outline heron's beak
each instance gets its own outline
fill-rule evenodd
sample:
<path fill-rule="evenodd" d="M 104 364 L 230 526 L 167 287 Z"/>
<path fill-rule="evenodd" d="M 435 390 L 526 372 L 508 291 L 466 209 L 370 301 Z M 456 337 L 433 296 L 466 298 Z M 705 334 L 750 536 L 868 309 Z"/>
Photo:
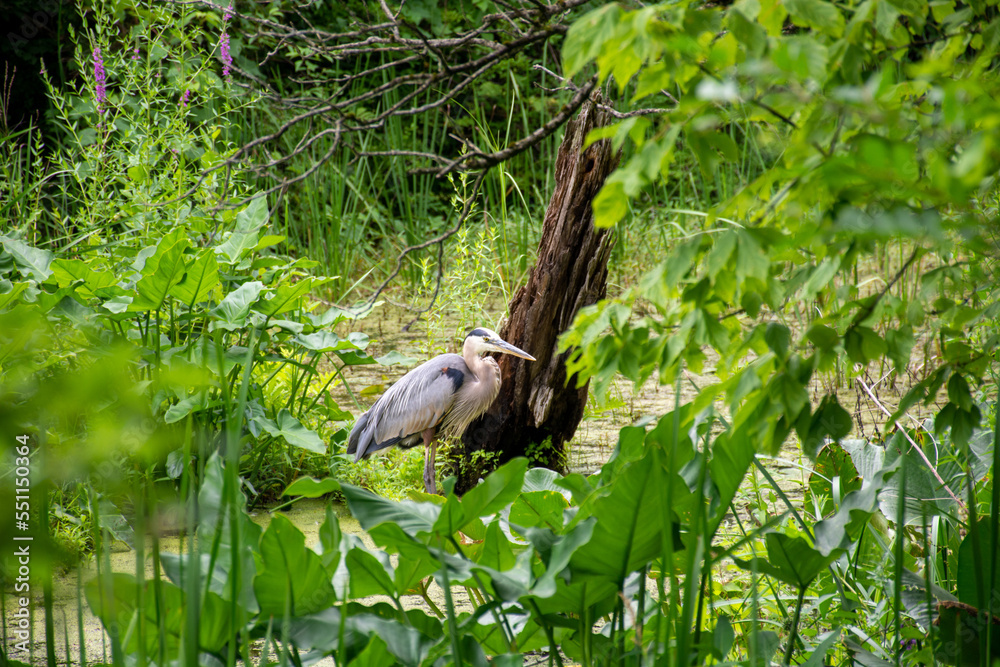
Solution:
<path fill-rule="evenodd" d="M 524 351 L 498 338 L 494 338 L 489 344 L 492 349 L 498 352 L 512 355 L 531 361 L 537 360 L 532 356 Z"/>

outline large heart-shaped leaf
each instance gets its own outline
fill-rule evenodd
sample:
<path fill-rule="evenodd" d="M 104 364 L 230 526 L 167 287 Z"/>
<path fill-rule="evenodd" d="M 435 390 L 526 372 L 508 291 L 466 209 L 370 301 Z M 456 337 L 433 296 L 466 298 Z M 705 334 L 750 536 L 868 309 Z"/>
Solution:
<path fill-rule="evenodd" d="M 350 574 L 349 585 L 350 596 L 357 598 L 378 595 L 396 596 L 396 590 L 393 582 L 394 576 L 394 569 L 389 562 L 388 555 L 381 551 L 373 553 L 361 548 L 355 548 L 348 552 L 346 558 L 346 564 Z"/>
<path fill-rule="evenodd" d="M 597 518 L 592 539 L 572 556 L 573 576 L 593 577 L 620 583 L 631 573 L 661 554 L 663 519 L 660 501 L 660 485 L 665 484 L 662 468 L 653 464 L 652 458 L 648 456 L 624 466 L 606 492 L 593 494 L 581 507 L 571 526 L 589 516 Z M 675 483 L 681 487 L 684 483 L 678 479 Z"/>
<path fill-rule="evenodd" d="M 756 571 L 770 575 L 781 581 L 802 589 L 808 586 L 819 573 L 844 553 L 843 549 L 835 549 L 827 555 L 812 547 L 805 538 L 798 536 L 791 536 L 780 533 L 768 533 L 765 538 L 768 555 L 766 559 L 754 557 L 750 562 L 734 558 L 735 562 L 742 568 L 747 570 L 756 569 Z"/>
<path fill-rule="evenodd" d="M 335 599 L 330 575 L 324 567 L 320 556 L 305 546 L 305 535 L 283 515 L 276 514 L 261 538 L 260 544 L 261 572 L 254 578 L 253 587 L 262 614 L 282 617 L 288 612 L 292 617 L 312 613 L 327 608 Z"/>
<path fill-rule="evenodd" d="M 218 264 L 215 254 L 210 250 L 206 249 L 186 266 L 184 278 L 170 289 L 170 294 L 184 303 L 190 305 L 204 301 L 209 297 L 214 289 L 219 283 Z"/>
<path fill-rule="evenodd" d="M 414 536 L 421 532 L 429 532 L 434 529 L 434 525 L 441 511 L 439 507 L 430 503 L 419 503 L 411 501 L 392 501 L 381 497 L 361 488 L 342 482 L 341 489 L 352 515 L 356 518 L 364 529 L 368 530 L 382 523 L 395 523 L 409 535 Z"/>
<path fill-rule="evenodd" d="M 466 493 L 459 504 L 454 496 L 449 497 L 434 527 L 437 530 L 449 535 L 461 529 L 469 522 L 482 516 L 495 513 L 511 503 L 520 491 L 528 463 L 526 458 L 518 457 L 503 465 Z"/>
<path fill-rule="evenodd" d="M 265 419 L 258 420 L 263 429 L 274 437 L 283 438 L 288 444 L 316 453 L 322 454 L 326 452 L 326 445 L 316 432 L 303 426 L 300 421 L 293 416 L 288 409 L 284 408 L 278 414 L 275 422 Z"/>
<path fill-rule="evenodd" d="M 269 214 L 265 197 L 258 197 L 249 203 L 247 207 L 237 214 L 236 228 L 217 245 L 215 251 L 223 261 L 229 264 L 234 264 L 257 246 L 259 229 L 267 222 Z"/>
<path fill-rule="evenodd" d="M 211 325 L 210 329 L 222 328 L 230 331 L 245 327 L 251 306 L 256 302 L 264 288 L 263 282 L 258 281 L 249 281 L 231 292 L 211 311 L 211 315 L 218 319 Z"/>
<path fill-rule="evenodd" d="M 53 254 L 49 251 L 32 247 L 22 241 L 6 236 L 0 235 L 0 244 L 13 259 L 19 271 L 24 277 L 33 279 L 38 283 L 44 282 L 51 274 L 50 265 L 53 260 Z"/>
<path fill-rule="evenodd" d="M 317 498 L 340 489 L 340 484 L 336 479 L 328 477 L 320 480 L 310 476 L 298 478 L 288 485 L 282 495 L 285 496 L 297 496 L 309 498 Z"/>
<path fill-rule="evenodd" d="M 135 283 L 139 298 L 134 300 L 129 309 L 133 311 L 158 310 L 163 304 L 171 289 L 183 279 L 186 266 L 184 251 L 191 243 L 186 239 L 180 239 L 170 243 L 171 238 L 165 237 L 157 247 L 156 253 L 146 261 L 142 277 Z"/>

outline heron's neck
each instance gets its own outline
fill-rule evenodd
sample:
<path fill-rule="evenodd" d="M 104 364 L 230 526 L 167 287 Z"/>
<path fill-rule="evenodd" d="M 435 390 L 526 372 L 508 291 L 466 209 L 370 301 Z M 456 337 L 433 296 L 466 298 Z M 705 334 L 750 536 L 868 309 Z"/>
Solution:
<path fill-rule="evenodd" d="M 485 358 L 481 357 L 473 347 L 467 342 L 463 347 L 463 357 L 469 369 L 475 376 L 479 382 L 498 382 L 500 378 L 499 366 L 495 360 L 491 357 Z"/>

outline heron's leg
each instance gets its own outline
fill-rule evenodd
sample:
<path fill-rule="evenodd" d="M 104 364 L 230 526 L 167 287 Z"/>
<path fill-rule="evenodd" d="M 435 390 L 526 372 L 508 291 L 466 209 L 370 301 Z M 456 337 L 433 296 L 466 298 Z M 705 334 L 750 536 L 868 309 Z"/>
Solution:
<path fill-rule="evenodd" d="M 436 442 L 434 442 L 435 429 L 426 429 L 422 434 L 425 446 L 425 464 L 423 478 L 426 492 L 432 494 L 436 494 L 435 475 Z"/>

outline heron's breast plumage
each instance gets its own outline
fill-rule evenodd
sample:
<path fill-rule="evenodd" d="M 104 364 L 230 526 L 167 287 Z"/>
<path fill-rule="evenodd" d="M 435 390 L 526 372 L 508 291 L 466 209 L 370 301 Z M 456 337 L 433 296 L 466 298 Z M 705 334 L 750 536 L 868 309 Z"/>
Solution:
<path fill-rule="evenodd" d="M 455 394 L 455 399 L 450 409 L 443 418 L 439 431 L 445 431 L 452 435 L 461 436 L 469 424 L 487 411 L 498 395 L 501 385 L 501 376 L 499 366 L 495 359 L 488 357 L 481 359 L 483 366 L 470 375 Z"/>

